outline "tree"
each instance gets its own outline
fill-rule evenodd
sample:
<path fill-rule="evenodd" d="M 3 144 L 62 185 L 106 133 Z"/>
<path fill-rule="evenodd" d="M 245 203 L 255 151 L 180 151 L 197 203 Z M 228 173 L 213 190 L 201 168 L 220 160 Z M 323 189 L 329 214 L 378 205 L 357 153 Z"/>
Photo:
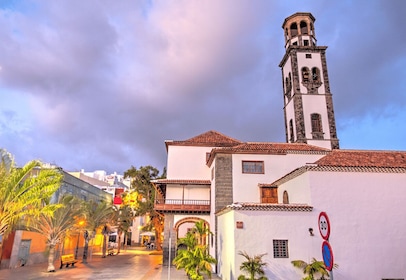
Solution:
<path fill-rule="evenodd" d="M 304 280 L 315 280 L 315 275 L 319 275 L 321 276 L 320 280 L 324 280 L 326 278 L 323 276 L 327 276 L 329 275 L 323 261 L 318 261 L 314 258 L 313 258 L 311 263 L 306 263 L 305 261 L 301 260 L 295 260 L 291 262 L 295 267 L 302 269 L 304 274 L 308 275 L 302 279 Z M 336 268 L 339 266 L 336 264 L 334 264 L 334 267 Z"/>
<path fill-rule="evenodd" d="M 134 213 L 130 206 L 124 204 L 119 208 L 115 209 L 115 215 L 114 222 L 117 229 L 118 243 L 117 254 L 121 253 L 120 252 L 121 246 L 121 236 L 124 232 L 124 239 L 126 237 L 134 217 Z"/>
<path fill-rule="evenodd" d="M 55 268 L 53 264 L 55 256 L 55 247 L 59 244 L 63 242 L 65 238 L 70 236 L 71 233 L 78 230 L 74 227 L 77 225 L 77 221 L 83 218 L 83 214 L 84 210 L 79 199 L 71 195 L 61 196 L 58 202 L 63 206 L 57 209 L 52 216 L 41 214 L 39 218 L 29 225 L 26 229 L 38 232 L 46 238 L 46 243 L 49 249 L 48 264 L 48 272 L 54 272 Z"/>
<path fill-rule="evenodd" d="M 177 254 L 173 261 L 173 263 L 177 269 L 183 268 L 191 280 L 200 280 L 204 279 L 202 274 L 207 274 L 211 279 L 212 269 L 212 264 L 216 264 L 216 259 L 211 256 L 208 252 L 208 246 L 200 243 L 202 239 L 200 232 L 204 232 L 205 235 L 208 231 L 207 230 L 201 231 L 197 228 L 198 226 L 197 224 L 201 225 L 201 222 L 197 222 L 192 230 L 187 233 L 185 237 L 178 240 L 178 247 L 183 246 L 184 248 L 178 250 Z"/>
<path fill-rule="evenodd" d="M 85 214 L 87 222 L 86 231 L 85 229 L 84 236 L 85 242 L 83 254 L 83 262 L 85 263 L 87 262 L 88 248 L 89 241 L 93 238 L 95 234 L 98 229 L 102 229 L 103 239 L 102 258 L 106 257 L 107 247 L 107 236 L 110 232 L 109 228 L 110 228 L 109 224 L 113 221 L 114 213 L 113 207 L 110 202 L 104 201 L 97 203 L 92 201 L 88 203 L 87 202 Z"/>
<path fill-rule="evenodd" d="M 164 216 L 158 212 L 154 210 L 155 189 L 151 181 L 158 178 L 159 173 L 158 169 L 151 166 L 142 166 L 138 169 L 133 166 L 123 174 L 125 178 L 131 178 L 131 191 L 127 194 L 134 198 L 130 204 L 131 207 L 134 211 L 136 216 L 150 216 L 149 223 L 142 229 L 149 231 L 155 231 L 157 249 L 161 251 L 161 242 L 160 237 L 163 230 L 163 226 Z"/>
<path fill-rule="evenodd" d="M 4 149 L 0 149 L 0 236 L 2 236 L 4 244 L 8 236 L 15 228 L 18 222 L 24 221 L 28 224 L 34 219 L 41 216 L 51 216 L 60 205 L 56 204 L 50 204 L 44 205 L 44 201 L 48 200 L 60 186 L 63 176 L 59 169 L 49 168 L 43 168 L 41 162 L 37 161 L 31 161 L 21 168 L 15 167 L 13 156 Z M 2 248 L 0 245 L 0 262 L 2 257 Z"/>
<path fill-rule="evenodd" d="M 262 260 L 263 256 L 267 255 L 265 254 L 254 255 L 254 258 L 249 255 L 244 251 L 239 251 L 239 255 L 245 257 L 246 261 L 242 262 L 240 266 L 240 270 L 248 274 L 249 276 L 248 278 L 243 275 L 238 276 L 238 280 L 264 280 L 269 279 L 263 275 L 265 275 L 264 267 L 268 264 Z M 255 277 L 258 273 L 259 278 L 255 278 Z"/>

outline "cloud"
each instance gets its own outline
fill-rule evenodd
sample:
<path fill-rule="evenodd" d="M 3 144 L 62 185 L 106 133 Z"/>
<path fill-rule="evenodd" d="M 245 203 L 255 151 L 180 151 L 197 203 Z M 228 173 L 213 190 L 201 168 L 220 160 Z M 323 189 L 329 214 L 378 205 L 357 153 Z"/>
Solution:
<path fill-rule="evenodd" d="M 402 1 L 362 1 L 355 3 L 331 3 L 316 1 L 292 1 L 273 3 L 266 1 L 100 1 L 16 1 L 0 8 L 0 95 L 5 102 L 0 108 L 0 144 L 15 154 L 20 163 L 36 158 L 56 163 L 68 170 L 95 169 L 123 172 L 131 166 L 152 165 L 162 170 L 166 155 L 164 139 L 184 140 L 213 129 L 244 141 L 285 141 L 280 69 L 278 65 L 284 53 L 282 23 L 284 18 L 298 11 L 311 11 L 316 18 L 316 33 L 319 45 L 328 45 L 327 58 L 331 85 L 339 130 L 347 137 L 354 121 L 368 125 L 366 117 L 387 118 L 405 118 L 398 113 L 405 105 L 404 54 L 405 37 L 400 35 L 405 5 Z"/>

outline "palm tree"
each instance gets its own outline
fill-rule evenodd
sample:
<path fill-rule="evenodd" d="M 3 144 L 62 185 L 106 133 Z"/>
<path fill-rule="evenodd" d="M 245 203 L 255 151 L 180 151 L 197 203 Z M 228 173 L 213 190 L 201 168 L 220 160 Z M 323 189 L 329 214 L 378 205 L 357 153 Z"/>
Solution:
<path fill-rule="evenodd" d="M 240 270 L 248 274 L 249 276 L 248 278 L 243 275 L 238 276 L 238 280 L 262 280 L 269 279 L 263 275 L 265 275 L 264 267 L 268 264 L 266 262 L 262 261 L 262 257 L 266 255 L 267 254 L 263 254 L 255 255 L 253 258 L 244 251 L 239 251 L 239 255 L 245 257 L 246 261 L 242 262 L 240 266 Z M 260 278 L 255 278 L 255 277 L 258 273 L 259 277 Z"/>
<path fill-rule="evenodd" d="M 184 238 L 180 238 L 178 242 L 178 248 L 180 244 L 186 248 L 179 249 L 176 256 L 173 261 L 173 263 L 177 269 L 183 268 L 189 277 L 194 280 L 203 280 L 203 274 L 207 274 L 211 279 L 212 269 L 212 264 L 216 264 L 216 260 L 208 252 L 208 246 L 200 243 L 202 239 L 197 228 L 196 224 L 202 225 L 198 221 L 195 225 L 195 228 L 188 232 Z M 206 228 L 205 230 L 201 232 L 207 232 Z"/>
<path fill-rule="evenodd" d="M 321 276 L 320 280 L 325 279 L 324 276 L 328 276 L 329 275 L 323 261 L 318 261 L 314 258 L 313 258 L 311 263 L 306 263 L 305 261 L 299 260 L 295 260 L 291 262 L 294 266 L 298 268 L 303 269 L 303 273 L 307 276 L 302 279 L 304 280 L 314 280 L 315 275 L 320 274 Z M 334 264 L 334 267 L 336 268 L 339 266 L 336 264 Z"/>
<path fill-rule="evenodd" d="M 198 244 L 203 245 L 207 245 L 206 243 L 206 239 L 209 234 L 212 234 L 209 229 L 206 222 L 203 220 L 201 220 L 195 223 L 195 227 L 192 230 L 192 232 L 196 234 L 197 238 Z"/>
<path fill-rule="evenodd" d="M 87 261 L 88 249 L 88 245 L 90 240 L 95 234 L 98 229 L 102 228 L 103 242 L 102 257 L 106 257 L 107 247 L 107 236 L 109 232 L 109 223 L 112 221 L 114 212 L 111 202 L 103 201 L 99 203 L 93 202 L 89 202 L 86 206 L 86 210 L 85 214 L 87 222 L 87 227 L 84 235 L 85 239 L 85 243 L 83 255 L 83 262 L 86 263 Z"/>
<path fill-rule="evenodd" d="M 17 223 L 24 219 L 29 224 L 35 218 L 43 215 L 50 216 L 61 205 L 55 204 L 51 204 L 43 205 L 44 200 L 48 200 L 59 187 L 63 176 L 59 169 L 49 168 L 42 168 L 41 162 L 37 161 L 31 161 L 21 168 L 15 167 L 13 156 L 4 149 L 0 149 L 0 234 L 3 238 L 3 244 L 11 232 L 15 229 Z M 0 262 L 2 255 L 2 249 L 0 245 Z"/>
<path fill-rule="evenodd" d="M 115 224 L 117 228 L 118 243 L 117 254 L 121 253 L 120 252 L 121 246 L 121 236 L 124 232 L 124 236 L 125 238 L 131 225 L 132 221 L 134 217 L 133 211 L 129 205 L 123 205 L 118 209 L 116 209 L 115 220 Z"/>
<path fill-rule="evenodd" d="M 46 215 L 42 215 L 34 222 L 28 226 L 28 229 L 39 233 L 46 238 L 46 243 L 49 249 L 48 265 L 47 272 L 54 272 L 55 268 L 53 264 L 55 256 L 55 247 L 64 241 L 65 237 L 69 237 L 71 233 L 77 231 L 75 227 L 77 221 L 83 214 L 83 208 L 81 205 L 81 200 L 71 195 L 61 196 L 58 202 L 63 206 L 57 209 L 52 216 Z"/>

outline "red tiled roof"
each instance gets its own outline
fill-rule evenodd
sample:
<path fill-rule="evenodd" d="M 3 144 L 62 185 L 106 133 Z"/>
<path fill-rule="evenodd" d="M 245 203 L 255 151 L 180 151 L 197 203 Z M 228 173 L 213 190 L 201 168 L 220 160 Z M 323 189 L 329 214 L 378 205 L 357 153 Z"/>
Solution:
<path fill-rule="evenodd" d="M 285 204 L 265 203 L 234 203 L 232 204 L 227 206 L 216 213 L 216 215 L 220 215 L 227 212 L 231 210 L 239 210 L 260 211 L 277 211 L 300 212 L 310 212 L 313 210 L 313 206 L 310 206 L 306 204 Z"/>
<path fill-rule="evenodd" d="M 200 146 L 227 147 L 234 146 L 239 144 L 243 142 L 240 141 L 232 138 L 220 133 L 216 131 L 210 130 L 212 131 L 209 131 L 194 137 L 187 140 L 179 141 L 166 141 L 166 145 L 171 145 Z"/>
<path fill-rule="evenodd" d="M 243 151 L 252 152 L 259 151 L 261 152 L 268 151 L 285 153 L 289 151 L 330 151 L 330 150 L 323 148 L 302 143 L 283 143 L 261 142 L 246 142 L 234 147 L 228 148 L 223 148 L 226 149 L 231 150 L 234 152 L 245 152 Z"/>
<path fill-rule="evenodd" d="M 311 153 L 324 154 L 330 152 L 330 150 L 323 148 L 302 143 L 283 143 L 261 142 L 246 142 L 232 147 L 214 148 L 212 151 L 207 163 L 209 167 L 213 160 L 216 153 L 235 153 L 266 154 L 276 154 L 299 153 Z"/>
<path fill-rule="evenodd" d="M 178 179 L 158 179 L 156 180 L 152 180 L 151 182 L 158 184 L 180 184 L 197 185 L 210 185 L 212 181 L 208 180 L 196 180 Z"/>
<path fill-rule="evenodd" d="M 353 167 L 386 167 L 395 168 L 397 167 L 406 168 L 406 152 L 398 151 L 384 151 L 350 150 L 334 150 L 314 163 L 318 166 L 330 166 Z"/>

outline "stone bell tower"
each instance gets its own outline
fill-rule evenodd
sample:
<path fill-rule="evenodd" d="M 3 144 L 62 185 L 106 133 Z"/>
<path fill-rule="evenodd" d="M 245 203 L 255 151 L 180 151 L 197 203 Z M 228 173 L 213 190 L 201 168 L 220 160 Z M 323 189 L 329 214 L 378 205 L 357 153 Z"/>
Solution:
<path fill-rule="evenodd" d="M 326 59 L 326 46 L 317 46 L 317 43 L 314 26 L 315 19 L 311 13 L 298 12 L 286 18 L 282 26 L 284 32 L 286 53 L 279 65 L 282 71 L 284 98 L 284 111 L 286 135 L 286 141 L 289 143 L 305 143 L 330 149 L 338 149 L 339 145 L 336 130 L 332 96 L 330 90 Z"/>

